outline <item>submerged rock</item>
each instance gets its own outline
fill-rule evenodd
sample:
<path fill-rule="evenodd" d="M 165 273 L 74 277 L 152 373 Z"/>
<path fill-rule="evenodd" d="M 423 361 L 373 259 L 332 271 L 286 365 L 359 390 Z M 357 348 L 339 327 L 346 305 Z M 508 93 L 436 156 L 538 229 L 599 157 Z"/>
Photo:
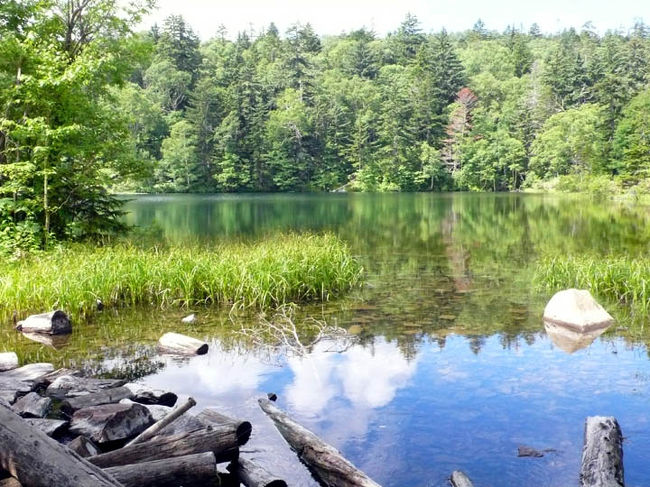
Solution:
<path fill-rule="evenodd" d="M 517 456 L 520 457 L 532 457 L 539 458 L 544 456 L 544 453 L 541 451 L 528 446 L 523 445 L 519 445 L 521 446 L 518 446 L 518 452 Z"/>
<path fill-rule="evenodd" d="M 545 308 L 543 317 L 544 321 L 569 328 L 578 332 L 590 332 L 596 330 L 604 330 L 610 326 L 614 321 L 611 315 L 600 305 L 596 301 L 587 290 L 568 289 L 559 292 L 554 295 L 548 303 Z"/>

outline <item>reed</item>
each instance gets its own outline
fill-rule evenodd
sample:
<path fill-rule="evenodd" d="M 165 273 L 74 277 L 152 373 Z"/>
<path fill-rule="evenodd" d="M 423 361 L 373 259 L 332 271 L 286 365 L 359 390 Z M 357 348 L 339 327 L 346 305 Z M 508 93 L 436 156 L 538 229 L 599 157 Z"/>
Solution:
<path fill-rule="evenodd" d="M 6 316 L 16 311 L 21 317 L 28 312 L 60 308 L 77 317 L 89 315 L 96 309 L 96 299 L 101 299 L 105 306 L 120 306 L 153 305 L 161 307 L 209 304 L 226 304 L 246 307 L 269 308 L 287 303 L 326 300 L 349 290 L 360 282 L 363 270 L 357 260 L 352 257 L 346 244 L 333 235 L 289 234 L 265 239 L 255 243 L 234 243 L 209 246 L 196 244 L 169 246 L 164 244 L 146 247 L 125 243 L 102 247 L 78 245 L 30 256 L 17 261 L 0 263 L 0 315 Z"/>
<path fill-rule="evenodd" d="M 605 257 L 585 255 L 586 256 L 558 256 L 542 258 L 536 269 L 536 281 L 542 286 L 552 290 L 571 287 L 582 288 L 587 288 L 595 295 L 629 305 L 632 310 L 647 315 L 650 311 L 650 260 L 643 257 L 621 256 L 609 256 Z"/>

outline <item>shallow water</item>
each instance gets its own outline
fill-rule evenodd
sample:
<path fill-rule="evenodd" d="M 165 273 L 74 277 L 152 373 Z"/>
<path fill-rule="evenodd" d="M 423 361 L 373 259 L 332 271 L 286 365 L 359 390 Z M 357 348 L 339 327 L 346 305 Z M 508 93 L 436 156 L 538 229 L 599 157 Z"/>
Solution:
<path fill-rule="evenodd" d="M 212 340 L 209 355 L 181 361 L 154 355 L 153 343 L 163 330 L 182 331 L 179 318 L 189 310 L 125 310 L 99 315 L 92 324 L 79 328 L 58 352 L 12 335 L 24 357 L 56 359 L 58 353 L 69 364 L 85 367 L 89 372 L 143 377 L 141 381 L 196 397 L 200 407 L 215 406 L 254 422 L 254 434 L 245 450 L 287 476 L 291 485 L 316 485 L 256 406 L 256 398 L 271 390 L 279 395 L 278 404 L 330 443 L 384 486 L 443 486 L 452 470 L 463 469 L 478 486 L 577 486 L 584 419 L 590 415 L 615 415 L 623 428 L 627 486 L 650 486 L 650 407 L 647 319 L 631 322 L 622 308 L 604 302 L 619 323 L 582 350 L 546 333 L 540 317 L 550 293 L 536 289 L 531 280 L 538 257 L 547 253 L 648 254 L 650 242 L 649 210 L 557 196 L 506 194 L 348 194 L 300 195 L 187 195 L 139 197 L 126 205 L 128 223 L 145 226 L 155 223 L 165 237 L 174 240 L 253 239 L 280 231 L 332 231 L 344 239 L 366 268 L 366 285 L 344 299 L 305 307 L 296 314 L 297 323 L 309 316 L 346 329 L 352 337 L 343 342 L 326 340 L 305 349 L 257 345 L 237 332 L 260 320 L 254 312 L 230 315 L 227 310 L 197 309 L 200 321 L 186 332 Z M 517 458 L 517 445 L 553 450 L 541 458 Z"/>

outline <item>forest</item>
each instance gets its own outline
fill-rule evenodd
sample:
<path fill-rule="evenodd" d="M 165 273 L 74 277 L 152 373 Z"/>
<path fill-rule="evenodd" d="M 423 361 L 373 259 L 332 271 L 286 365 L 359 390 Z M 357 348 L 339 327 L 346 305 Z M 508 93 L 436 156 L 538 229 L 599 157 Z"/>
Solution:
<path fill-rule="evenodd" d="M 650 28 L 640 21 L 625 31 L 598 33 L 590 23 L 550 35 L 534 24 L 527 29 L 510 27 L 503 32 L 492 31 L 479 19 L 469 31 L 426 33 L 415 15 L 409 15 L 385 37 L 365 28 L 335 36 L 320 36 L 308 25 L 297 24 L 280 33 L 273 23 L 261 31 L 229 33 L 215 21 L 215 37 L 202 42 L 181 16 L 172 16 L 144 33 L 138 30 L 140 19 L 153 5 L 144 3 L 121 9 L 115 0 L 8 0 L 0 8 L 0 238 L 28 245 L 54 239 L 78 239 L 120 229 L 118 192 L 419 191 L 515 191 L 529 188 L 611 192 L 621 191 L 648 192 L 650 171 Z"/>

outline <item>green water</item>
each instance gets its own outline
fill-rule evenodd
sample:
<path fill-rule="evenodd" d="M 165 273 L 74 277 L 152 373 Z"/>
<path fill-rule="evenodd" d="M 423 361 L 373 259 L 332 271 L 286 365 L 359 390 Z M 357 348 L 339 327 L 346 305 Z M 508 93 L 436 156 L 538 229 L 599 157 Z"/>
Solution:
<path fill-rule="evenodd" d="M 296 322 L 310 317 L 349 330 L 349 338 L 326 340 L 299 353 L 273 343 L 261 343 L 240 332 L 261 321 L 255 311 L 233 313 L 224 309 L 191 309 L 200 316 L 197 325 L 180 325 L 180 318 L 191 310 L 122 309 L 100 312 L 91 323 L 76 326 L 73 335 L 54 347 L 29 341 L 6 326 L 0 333 L 3 348 L 17 350 L 24 361 L 46 360 L 82 368 L 91 373 L 142 378 L 145 383 L 194 396 L 201 407 L 214 406 L 251 419 L 257 429 L 248 448 L 296 485 L 315 485 L 306 471 L 283 445 L 257 408 L 253 398 L 271 390 L 279 393 L 279 405 L 338 448 L 384 486 L 443 486 L 452 470 L 462 467 L 479 486 L 577 486 L 584 417 L 592 414 L 617 415 L 626 437 L 625 453 L 627 486 L 650 485 L 650 422 L 650 365 L 647 346 L 650 336 L 647 318 L 630 319 L 624 306 L 600 300 L 618 320 L 616 326 L 585 348 L 575 351 L 546 334 L 540 317 L 551 293 L 532 284 L 537 259 L 545 254 L 650 255 L 650 213 L 647 207 L 634 207 L 562 196 L 515 194 L 293 194 L 285 195 L 185 195 L 136 197 L 126 204 L 128 224 L 146 227 L 155 225 L 162 237 L 175 241 L 251 240 L 283 231 L 331 231 L 346 241 L 365 269 L 365 286 L 345 298 L 302 308 L 296 312 Z M 211 341 L 209 355 L 179 362 L 156 354 L 154 344 L 163 331 L 182 331 Z M 516 458 L 518 444 L 557 450 L 541 459 Z"/>

